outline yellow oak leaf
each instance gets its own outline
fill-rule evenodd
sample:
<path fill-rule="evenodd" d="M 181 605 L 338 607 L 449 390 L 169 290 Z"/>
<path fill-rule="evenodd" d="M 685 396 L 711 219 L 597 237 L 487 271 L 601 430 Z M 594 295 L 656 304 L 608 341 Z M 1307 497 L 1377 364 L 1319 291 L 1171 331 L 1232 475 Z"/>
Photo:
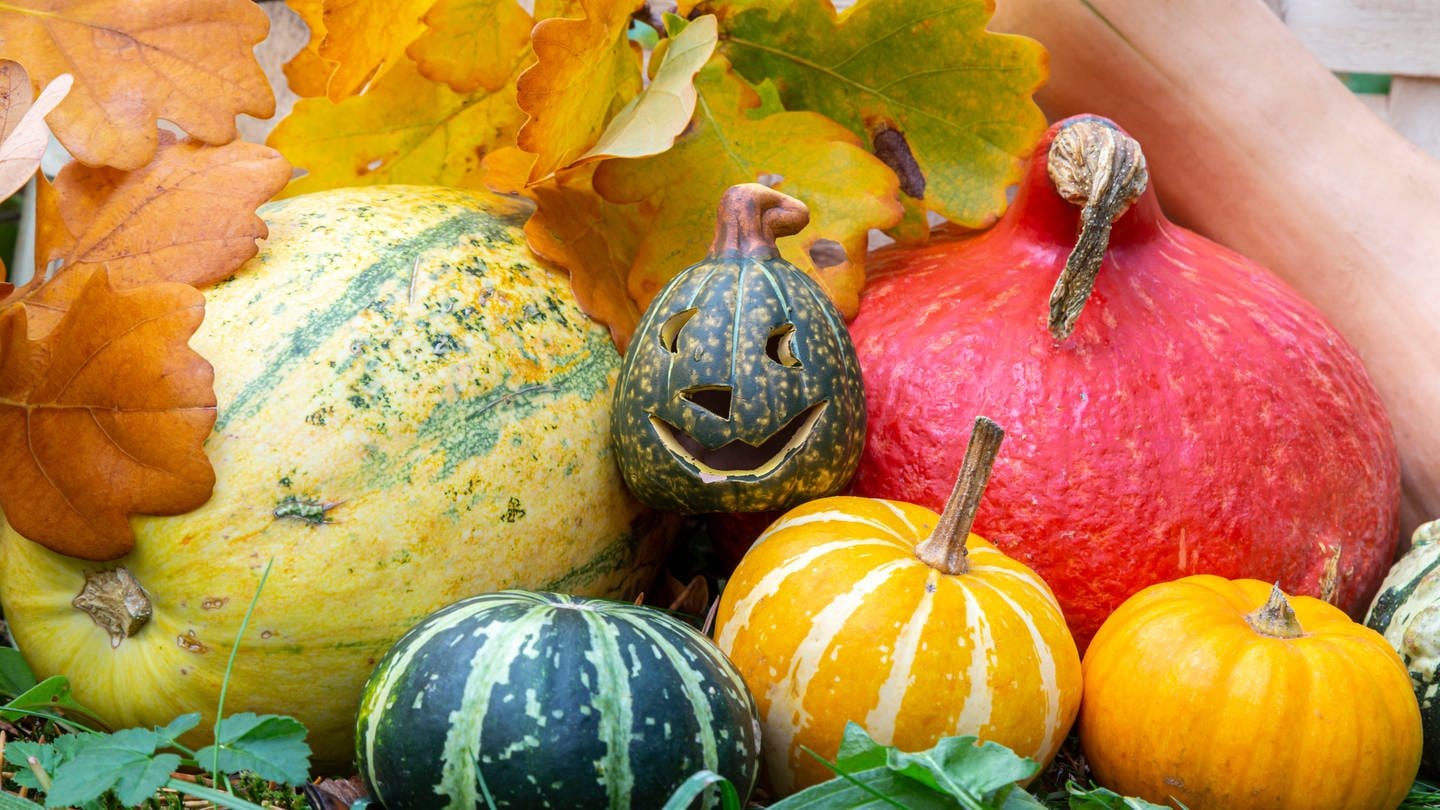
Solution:
<path fill-rule="evenodd" d="M 406 49 L 406 54 L 415 61 L 421 74 L 432 80 L 443 82 L 457 93 L 469 93 L 479 89 L 496 93 L 512 78 L 515 55 L 526 48 L 534 20 L 515 0 L 438 0 L 424 16 L 425 32 Z"/>
<path fill-rule="evenodd" d="M 594 177 L 595 190 L 611 203 L 636 204 L 649 217 L 628 284 L 632 297 L 643 307 L 667 280 L 683 268 L 703 258 L 713 236 L 717 205 L 725 189 L 734 184 L 781 178 L 774 186 L 809 205 L 811 224 L 799 234 L 779 241 L 783 257 L 815 276 L 848 317 L 857 310 L 869 229 L 892 226 L 901 217 L 897 179 L 892 171 L 862 147 L 857 136 L 817 113 L 780 111 L 754 120 L 750 114 L 761 106 L 761 97 L 717 54 L 695 78 L 699 98 L 694 125 L 665 153 L 636 160 L 612 160 L 601 163 Z M 810 254 L 824 240 L 842 247 L 846 258 L 823 273 Z"/>
<path fill-rule="evenodd" d="M 639 0 L 581 0 L 586 15 L 583 19 L 553 18 L 536 23 L 530 38 L 537 62 L 522 73 L 518 81 L 517 104 L 529 116 L 517 134 L 517 145 L 537 156 L 529 181 L 537 182 L 572 163 L 596 143 L 611 118 L 643 89 L 639 51 L 627 36 L 631 14 L 640 4 Z"/>
<path fill-rule="evenodd" d="M 0 199 L 8 198 L 25 185 L 38 169 L 48 144 L 49 132 L 44 119 L 65 97 L 73 83 L 73 77 L 68 74 L 59 75 L 47 85 L 38 98 L 34 98 L 28 75 L 22 66 L 10 60 L 0 60 Z"/>
<path fill-rule="evenodd" d="M 423 17 L 435 0 L 324 0 L 322 5 L 324 36 L 315 51 L 321 59 L 336 64 L 326 86 L 326 94 L 331 101 L 337 102 L 361 92 L 405 59 L 405 49 L 425 32 Z"/>
<path fill-rule="evenodd" d="M 361 95 L 334 104 L 325 99 L 299 99 L 292 111 L 271 133 L 266 141 L 306 174 L 292 181 L 282 195 L 290 196 L 333 187 L 390 183 L 432 184 L 471 188 L 483 187 L 480 161 L 488 151 L 511 144 L 525 116 L 515 104 L 515 83 L 508 83 L 497 92 L 456 93 L 444 84 L 425 79 L 411 61 L 403 60 Z"/>
<path fill-rule="evenodd" d="M 324 0 L 286 0 L 286 5 L 302 19 L 310 33 L 310 38 L 306 45 L 291 58 L 282 68 L 290 90 L 302 98 L 325 96 L 331 75 L 335 72 L 336 62 L 323 58 L 319 53 L 319 48 L 325 39 L 324 16 Z"/>
<path fill-rule="evenodd" d="M 740 74 L 754 81 L 775 79 L 787 109 L 817 111 L 849 128 L 900 174 L 904 192 L 952 221 L 971 228 L 988 226 L 1006 207 L 1006 189 L 1018 180 L 1024 162 L 1047 124 L 1032 96 L 1048 76 L 1045 48 L 1030 38 L 986 32 L 994 3 L 971 0 L 914 0 L 905 3 L 862 0 L 839 16 L 829 0 L 794 0 L 786 3 L 720 2 L 695 4 L 722 7 L 722 50 Z"/>
<path fill-rule="evenodd" d="M 202 448 L 217 416 L 211 365 L 186 345 L 203 318 L 204 296 L 190 285 L 171 283 L 152 284 L 129 290 L 115 290 L 103 269 L 92 268 L 76 273 L 84 278 L 73 306 L 56 326 L 39 340 L 30 337 L 25 304 L 10 306 L 0 313 L 0 466 L 6 477 L 0 500 L 7 521 L 21 534 L 57 552 L 90 560 L 109 560 L 125 555 L 135 544 L 128 517 L 133 514 L 177 514 L 196 508 L 210 498 L 215 476 Z"/>
<path fill-rule="evenodd" d="M 236 115 L 243 113 L 266 119 L 275 112 L 275 96 L 252 50 L 268 32 L 268 16 L 250 0 L 177 0 L 149 3 L 109 0 L 79 3 L 68 0 L 12 0 L 0 6 L 0 45 L 7 56 L 25 65 L 34 80 L 44 85 L 65 72 L 75 76 L 74 88 L 48 119 L 56 138 L 82 163 L 132 170 L 143 166 L 153 155 L 158 142 L 157 118 L 169 120 L 200 141 L 217 145 L 237 138 Z"/>
<path fill-rule="evenodd" d="M 657 51 L 658 63 L 651 83 L 613 118 L 596 143 L 578 159 L 576 163 L 612 157 L 635 158 L 657 154 L 669 148 L 691 121 L 697 99 L 693 78 L 714 52 L 717 40 L 717 24 L 714 16 L 706 15 L 692 22 L 672 38 L 663 41 L 668 45 L 662 52 Z"/>

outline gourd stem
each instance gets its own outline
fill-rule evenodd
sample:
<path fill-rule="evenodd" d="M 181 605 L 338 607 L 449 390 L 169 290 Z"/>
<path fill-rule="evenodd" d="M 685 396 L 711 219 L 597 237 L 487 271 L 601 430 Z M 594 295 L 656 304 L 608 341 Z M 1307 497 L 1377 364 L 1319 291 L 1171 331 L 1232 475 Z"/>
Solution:
<path fill-rule="evenodd" d="M 1286 596 L 1277 583 L 1273 587 L 1267 602 L 1261 607 L 1245 617 L 1248 624 L 1257 632 L 1270 637 L 1286 639 L 1303 636 L 1304 632 Z"/>
<path fill-rule="evenodd" d="M 72 605 L 86 614 L 109 635 L 112 648 L 117 648 L 127 638 L 136 634 L 152 617 L 152 602 L 147 592 L 127 569 L 121 567 L 113 569 L 86 572 L 84 585 L 78 595 L 72 599 Z"/>
<path fill-rule="evenodd" d="M 1085 118 L 1071 123 L 1056 134 L 1048 153 L 1047 166 L 1051 181 L 1062 198 L 1082 207 L 1080 233 L 1050 296 L 1049 331 L 1056 341 L 1068 338 L 1090 295 L 1108 244 L 1112 225 L 1143 192 L 1148 184 L 1146 163 L 1138 142 L 1102 119 Z"/>
<path fill-rule="evenodd" d="M 800 232 L 809 222 L 808 208 L 799 200 L 759 183 L 746 183 L 732 186 L 725 191 L 718 208 L 715 237 L 710 250 L 710 257 L 735 256 L 767 260 L 779 257 L 776 239 Z"/>
<path fill-rule="evenodd" d="M 917 545 L 915 552 L 918 558 L 932 567 L 950 575 L 963 574 L 968 570 L 966 543 L 1004 435 L 1003 429 L 988 417 L 978 416 L 975 421 L 958 477 L 937 524 L 929 537 Z"/>

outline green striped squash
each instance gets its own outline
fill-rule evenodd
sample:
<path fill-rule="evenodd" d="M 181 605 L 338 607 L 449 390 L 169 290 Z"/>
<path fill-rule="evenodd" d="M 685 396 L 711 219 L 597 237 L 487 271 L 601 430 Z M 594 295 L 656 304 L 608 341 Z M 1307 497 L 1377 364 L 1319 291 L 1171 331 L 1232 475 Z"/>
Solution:
<path fill-rule="evenodd" d="M 706 259 L 679 272 L 650 302 L 629 345 L 615 393 L 612 429 L 624 480 L 645 504 L 682 513 L 751 512 L 781 509 L 840 490 L 859 464 L 866 428 L 863 382 L 844 319 L 814 279 L 780 257 L 773 238 L 803 228 L 809 213 L 799 201 L 756 183 L 731 187 L 720 207 L 717 237 Z"/>
<path fill-rule="evenodd" d="M 1420 705 L 1424 740 L 1421 768 L 1432 776 L 1440 776 L 1440 521 L 1433 521 L 1419 526 L 1413 536 L 1411 547 L 1390 569 L 1369 609 L 1365 624 L 1383 635 L 1399 653 L 1407 668 Z"/>
<path fill-rule="evenodd" d="M 206 290 L 206 318 L 191 344 L 214 365 L 219 417 L 205 447 L 218 477 L 211 501 L 183 516 L 137 518 L 135 551 L 112 564 L 87 563 L 51 553 L 5 529 L 0 535 L 0 601 L 15 639 L 39 676 L 69 675 L 77 699 L 116 726 L 162 725 L 182 712 L 204 711 L 209 729 L 233 640 L 268 560 L 274 565 L 238 654 L 224 709 L 291 715 L 307 724 L 317 761 L 349 767 L 360 690 L 376 662 L 407 629 L 438 608 L 465 596 L 510 587 L 550 588 L 595 595 L 628 596 L 649 580 L 665 553 L 672 525 L 631 498 L 616 468 L 608 433 L 610 397 L 621 360 L 607 332 L 578 309 L 565 277 L 538 263 L 524 245 L 525 208 L 498 196 L 434 187 L 368 187 L 318 193 L 272 203 L 260 209 L 270 233 L 259 254 L 231 279 Z"/>
<path fill-rule="evenodd" d="M 760 731 L 753 701 L 737 671 L 708 639 L 686 624 L 660 611 L 633 604 L 550 593 L 510 590 L 465 599 L 436 612 L 404 636 L 381 661 L 367 682 L 357 719 L 357 760 L 372 797 L 391 810 L 443 808 L 657 808 L 693 773 L 705 768 L 726 777 L 747 796 L 758 770 Z"/>

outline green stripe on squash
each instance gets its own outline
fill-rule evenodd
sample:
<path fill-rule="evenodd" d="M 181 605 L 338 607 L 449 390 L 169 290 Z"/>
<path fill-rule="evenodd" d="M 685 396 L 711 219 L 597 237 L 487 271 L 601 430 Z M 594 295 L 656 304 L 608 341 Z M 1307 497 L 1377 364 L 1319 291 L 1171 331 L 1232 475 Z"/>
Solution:
<path fill-rule="evenodd" d="M 511 590 L 473 597 L 439 610 L 405 635 L 383 658 L 367 683 L 357 720 L 357 762 L 373 797 L 390 809 L 483 807 L 482 782 L 498 808 L 657 807 L 694 772 L 705 769 L 721 773 L 747 794 L 758 769 L 759 731 L 753 700 L 733 666 L 703 634 L 662 612 L 637 605 L 549 593 Z"/>

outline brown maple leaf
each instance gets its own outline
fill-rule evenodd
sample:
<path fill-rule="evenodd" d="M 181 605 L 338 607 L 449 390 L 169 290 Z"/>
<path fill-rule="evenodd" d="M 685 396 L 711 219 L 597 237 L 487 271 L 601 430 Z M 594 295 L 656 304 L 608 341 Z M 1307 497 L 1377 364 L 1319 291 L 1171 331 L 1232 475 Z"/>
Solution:
<path fill-rule="evenodd" d="M 6 520 L 21 534 L 57 552 L 84 559 L 105 560 L 124 556 L 134 545 L 130 514 L 179 514 L 200 506 L 210 497 L 215 475 L 202 448 L 217 416 L 212 367 L 186 344 L 203 318 L 204 296 L 188 284 L 158 283 L 117 291 L 102 268 L 70 272 L 83 280 L 75 300 L 54 328 L 38 341 L 29 338 L 26 305 L 13 305 L 0 312 L 0 469 L 7 471 L 0 501 Z"/>
<path fill-rule="evenodd" d="M 252 0 L 174 0 L 136 4 L 127 0 L 12 0 L 0 6 L 0 51 L 27 67 L 33 79 L 44 85 L 65 72 L 76 76 L 75 88 L 49 118 L 55 137 L 82 163 L 134 170 L 148 163 L 157 146 L 157 118 L 169 120 L 200 141 L 217 145 L 237 138 L 236 115 L 242 113 L 268 119 L 275 111 L 275 96 L 252 50 L 268 34 L 268 17 Z"/>

